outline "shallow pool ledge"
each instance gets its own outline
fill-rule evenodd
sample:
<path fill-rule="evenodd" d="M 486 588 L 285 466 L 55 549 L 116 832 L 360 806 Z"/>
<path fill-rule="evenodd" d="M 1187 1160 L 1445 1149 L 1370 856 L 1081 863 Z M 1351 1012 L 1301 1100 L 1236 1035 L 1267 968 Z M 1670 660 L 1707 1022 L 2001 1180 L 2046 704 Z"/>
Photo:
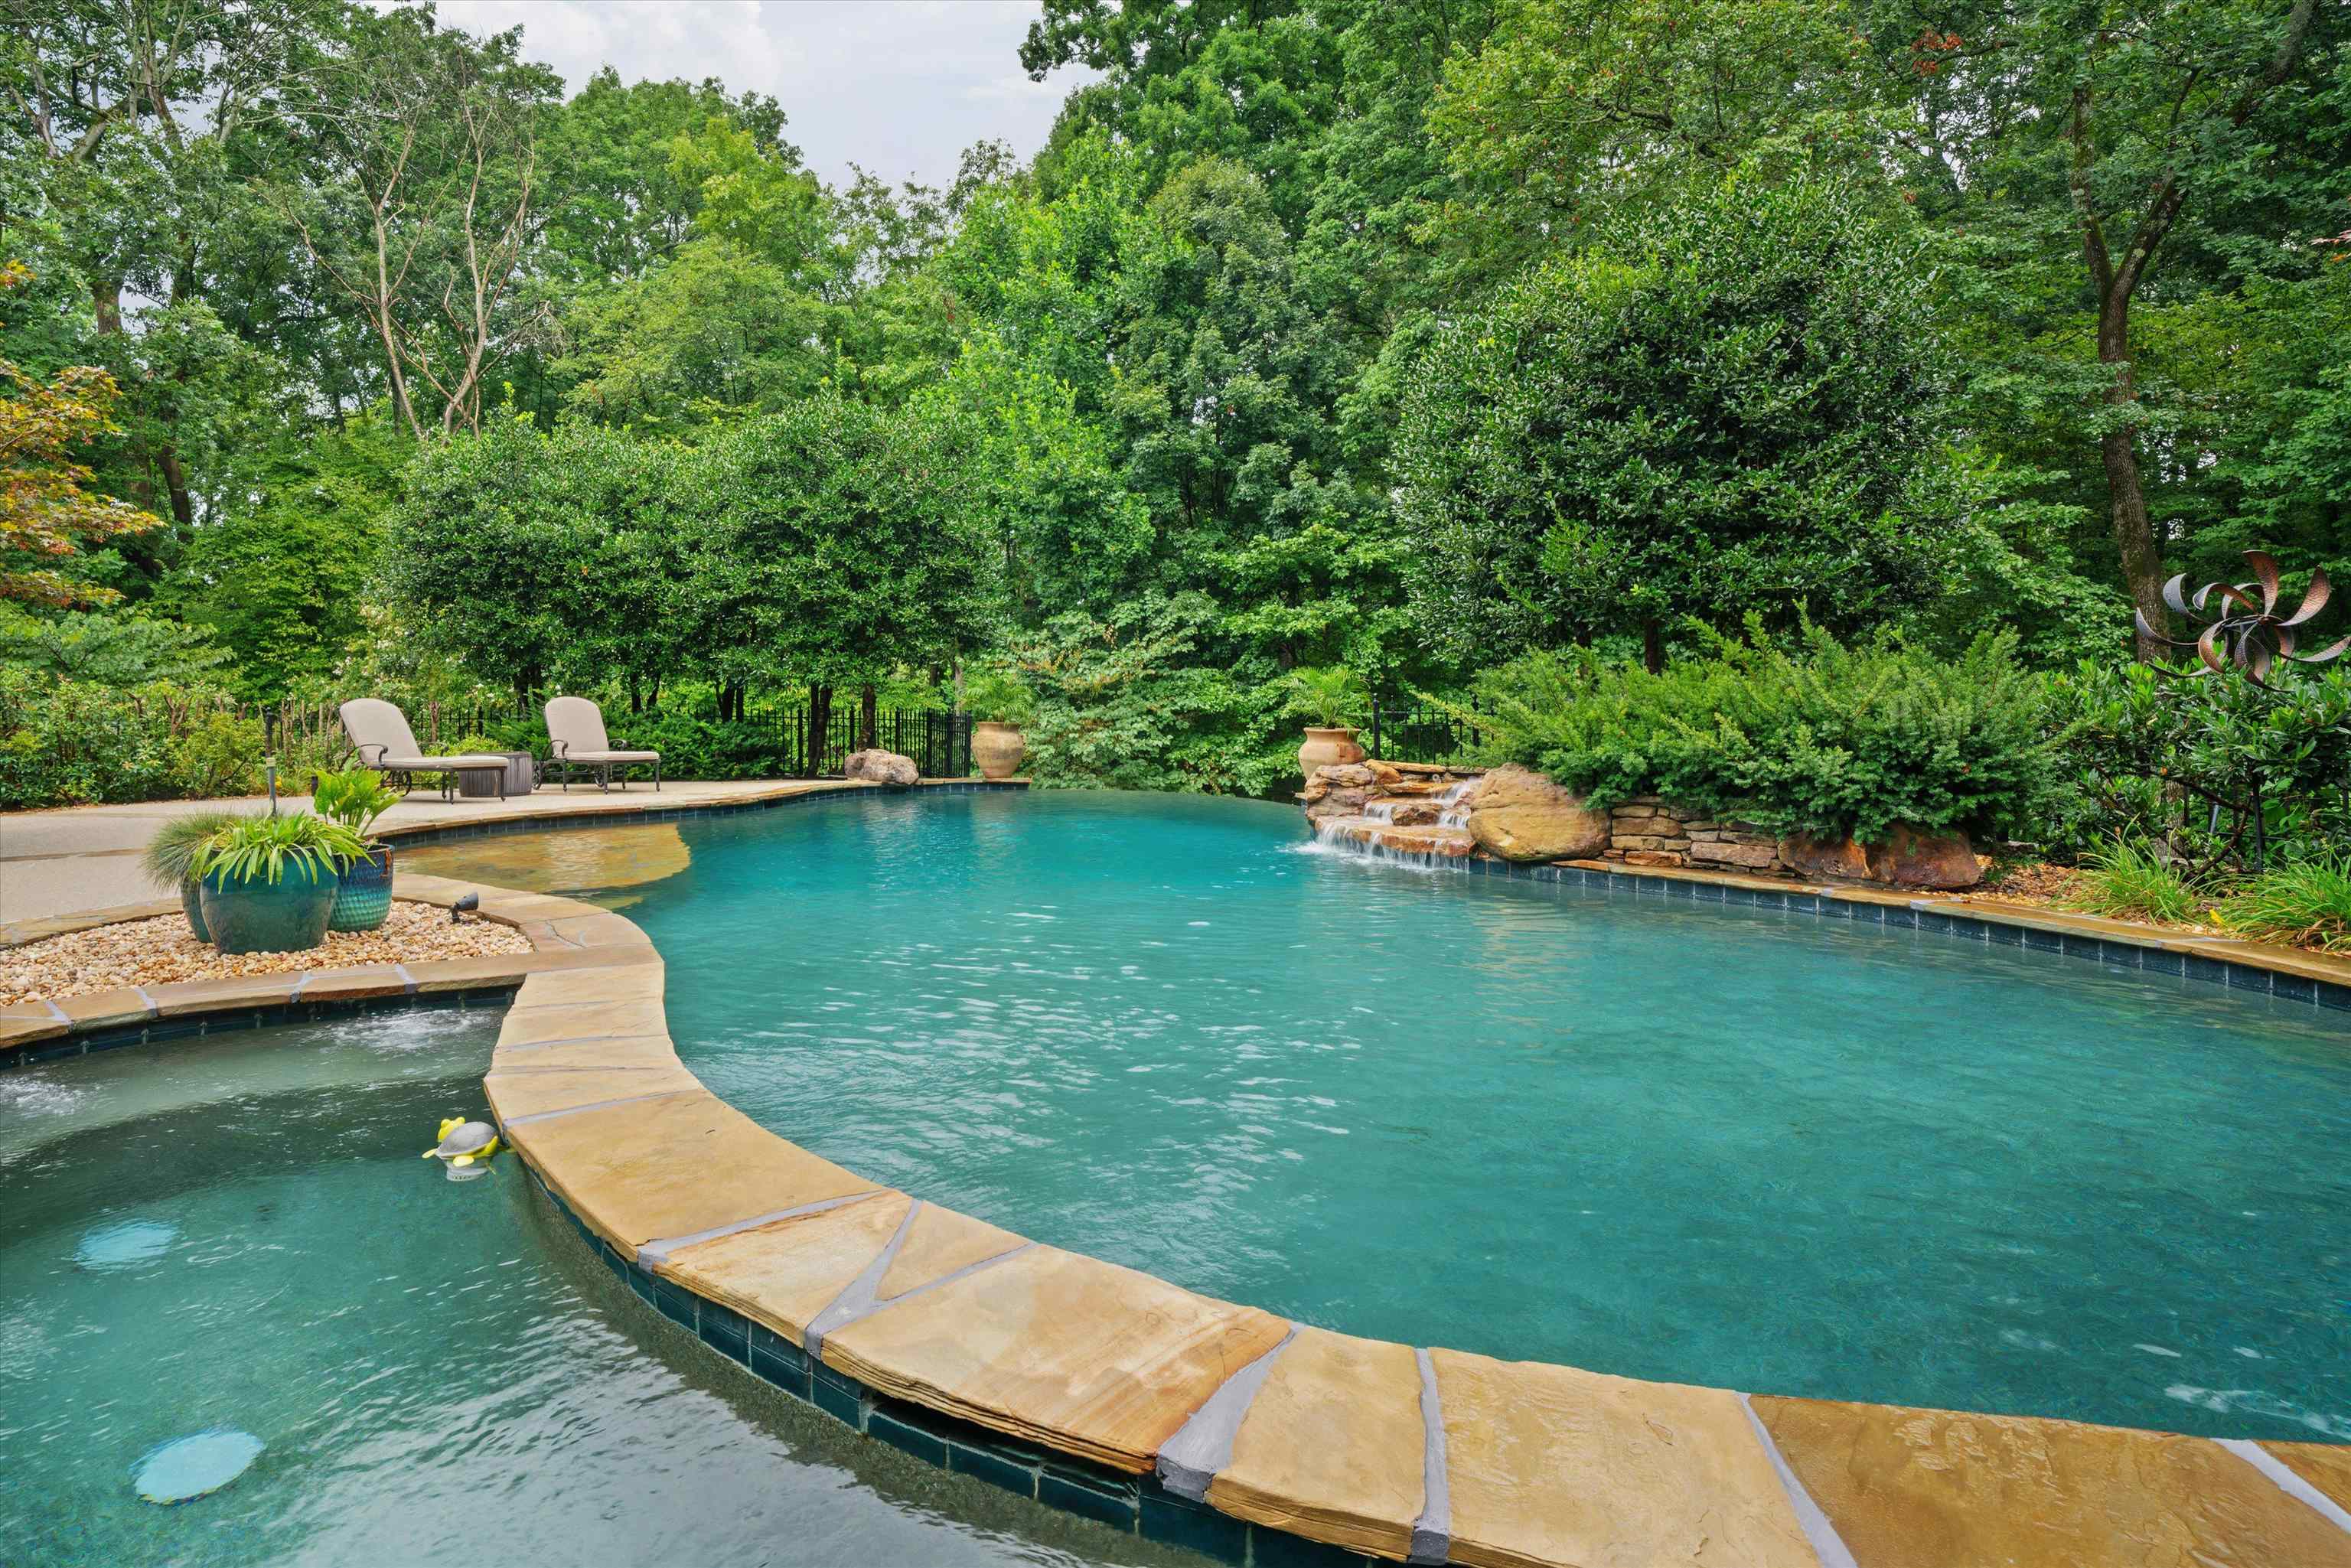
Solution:
<path fill-rule="evenodd" d="M 510 1009 L 486 1085 L 496 1113 L 538 1184 L 618 1281 L 715 1352 L 872 1437 L 933 1462 L 1144 1536 L 1243 1563 L 1448 1562 L 1506 1568 L 1612 1563 L 1804 1568 L 1979 1568 L 1991 1563 L 2128 1566 L 2204 1561 L 2293 1568 L 2351 1567 L 2351 1447 L 2229 1442 L 2060 1421 L 1754 1396 L 1354 1338 L 1193 1293 L 1136 1271 L 1044 1245 L 863 1178 L 759 1127 L 706 1090 L 678 1062 L 662 1015 L 663 968 L 640 963 L 528 977 Z M 550 931 L 595 929 L 611 951 L 633 951 L 627 920 L 553 900 L 539 913 Z"/>

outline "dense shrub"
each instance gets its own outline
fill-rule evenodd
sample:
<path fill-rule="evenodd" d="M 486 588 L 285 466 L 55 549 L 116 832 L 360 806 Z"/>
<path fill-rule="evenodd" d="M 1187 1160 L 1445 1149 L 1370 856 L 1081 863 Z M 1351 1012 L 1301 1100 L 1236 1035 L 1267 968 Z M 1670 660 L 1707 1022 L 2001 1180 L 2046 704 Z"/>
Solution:
<path fill-rule="evenodd" d="M 225 693 L 210 688 L 155 684 L 126 689 L 57 678 L 19 666 L 0 665 L 0 810 L 248 793 L 256 789 L 263 740 L 260 724 L 236 716 Z"/>
<path fill-rule="evenodd" d="M 1040 786 L 1193 790 L 1262 795 L 1295 774 L 1296 732 L 1280 716 L 1288 696 L 1271 673 L 1254 682 L 1243 672 L 1203 668 L 1187 661 L 1216 611 L 1201 595 L 1152 596 L 1116 608 L 1106 621 L 1075 614 L 1057 618 L 1015 648 L 1022 674 L 1037 691 L 1035 713 L 1027 728 L 1029 775 Z"/>
<path fill-rule="evenodd" d="M 1487 759 L 1533 766 L 1603 808 L 1645 793 L 1781 830 L 1877 838 L 1893 823 L 1994 833 L 2032 822 L 2052 795 L 2056 768 L 2043 680 L 2018 667 L 2012 632 L 1981 637 L 1961 656 L 1949 660 L 1886 641 L 1848 647 L 1810 624 L 1790 641 L 1772 640 L 1751 622 L 1747 643 L 1714 638 L 1712 656 L 1677 661 L 1656 675 L 1580 653 L 1529 655 L 1484 677 L 1478 687 Z"/>
<path fill-rule="evenodd" d="M 2203 868 L 2255 870 L 2263 860 L 2309 858 L 2351 843 L 2351 671 L 2280 666 L 2261 687 L 2232 670 L 2184 679 L 2139 664 L 2118 666 L 2086 662 L 2053 684 L 2054 714 L 2074 736 L 2067 752 L 2074 772 L 2074 806 L 2063 833 L 2083 849 L 2124 834 L 2161 841 L 2174 856 Z"/>

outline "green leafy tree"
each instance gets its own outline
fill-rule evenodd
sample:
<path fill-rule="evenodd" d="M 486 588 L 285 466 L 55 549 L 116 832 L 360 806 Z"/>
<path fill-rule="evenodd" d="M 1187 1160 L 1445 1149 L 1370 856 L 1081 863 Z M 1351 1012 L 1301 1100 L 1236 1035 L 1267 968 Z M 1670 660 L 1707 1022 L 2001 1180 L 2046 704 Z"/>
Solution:
<path fill-rule="evenodd" d="M 1933 591 L 1958 520 L 1938 419 L 1949 379 L 1927 309 L 1932 255 L 1907 226 L 1881 216 L 1844 180 L 1806 178 L 1772 189 L 1729 181 L 1656 214 L 1626 220 L 1586 251 L 1539 272 L 1440 337 L 1416 370 L 1399 440 L 1400 508 L 1416 548 L 1412 590 L 1425 635 L 1467 657 L 1638 630 L 1652 670 L 1662 664 L 1664 628 L 1685 615 L 1729 628 L 1756 609 L 1790 621 L 1807 604 L 1831 627 L 1866 625 Z"/>
<path fill-rule="evenodd" d="M 695 634 L 727 680 L 833 685 L 879 684 L 897 664 L 943 664 L 983 640 L 993 599 L 989 540 L 970 503 L 972 431 L 967 420 L 944 408 L 895 411 L 828 392 L 738 425 L 698 453 L 682 475 L 681 515 L 694 519 L 690 552 Z"/>

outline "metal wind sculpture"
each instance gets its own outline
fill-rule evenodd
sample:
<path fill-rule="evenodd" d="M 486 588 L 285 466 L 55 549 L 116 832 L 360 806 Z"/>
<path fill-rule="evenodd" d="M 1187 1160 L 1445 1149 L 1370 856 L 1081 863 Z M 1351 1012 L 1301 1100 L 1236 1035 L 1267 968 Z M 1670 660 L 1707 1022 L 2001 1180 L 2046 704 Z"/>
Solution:
<path fill-rule="evenodd" d="M 2186 619 L 2205 620 L 2210 603 L 2210 621 L 2196 638 L 2184 642 L 2168 637 L 2150 625 L 2142 611 L 2135 611 L 2136 626 L 2144 637 L 2175 647 L 2194 647 L 2203 667 L 2187 672 L 2183 678 L 2197 678 L 2232 664 L 2259 686 L 2278 659 L 2314 664 L 2332 661 L 2351 648 L 2351 635 L 2311 654 L 2296 653 L 2296 630 L 2323 612 L 2331 598 L 2331 585 L 2323 570 L 2313 570 L 2311 583 L 2299 606 L 2289 616 L 2278 614 L 2279 572 L 2274 559 L 2263 551 L 2242 551 L 2255 575 L 2255 580 L 2233 585 L 2220 581 L 2206 583 L 2189 596 L 2184 594 L 2185 573 L 2168 580 L 2161 592 L 2166 605 Z"/>

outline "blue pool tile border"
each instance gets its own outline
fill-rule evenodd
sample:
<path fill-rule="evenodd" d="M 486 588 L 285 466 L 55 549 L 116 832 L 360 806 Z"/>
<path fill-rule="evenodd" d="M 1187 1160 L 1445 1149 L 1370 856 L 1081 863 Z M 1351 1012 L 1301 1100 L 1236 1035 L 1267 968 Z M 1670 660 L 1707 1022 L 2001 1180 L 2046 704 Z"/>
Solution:
<path fill-rule="evenodd" d="M 313 1002 L 295 1001 L 199 1013 L 88 1030 L 33 1041 L 0 1053 L 0 1072 L 36 1067 L 59 1061 L 131 1046 L 161 1044 L 182 1039 L 287 1024 L 340 1019 L 371 1012 L 418 1009 L 505 1009 L 523 978 L 517 975 L 512 981 L 462 989 Z"/>
<path fill-rule="evenodd" d="M 2082 933 L 2054 932 L 2001 922 L 1958 904 L 1932 909 L 1894 905 L 1801 887 L 1780 891 L 1683 877 L 1646 875 L 1636 870 L 1605 871 L 1543 862 L 1520 864 L 1479 855 L 1429 858 L 1434 866 L 1477 874 L 1547 883 L 1588 892 L 1809 915 L 1890 929 L 1908 929 L 1965 942 L 1980 942 L 2055 957 L 2084 959 L 2106 967 L 2202 983 L 2324 1009 L 2351 1010 L 2351 987 L 2273 970 L 2217 956 L 2179 952 Z"/>
<path fill-rule="evenodd" d="M 601 1266 L 657 1316 L 729 1364 L 867 1437 L 914 1458 L 1130 1535 L 1196 1552 L 1243 1568 L 1386 1568 L 1376 1559 L 1236 1518 L 1165 1490 L 1153 1476 L 1133 1476 L 1013 1440 L 985 1427 L 895 1398 L 806 1354 L 800 1346 L 737 1312 L 644 1268 L 598 1237 L 552 1186 L 517 1155 L 530 1186 Z"/>

